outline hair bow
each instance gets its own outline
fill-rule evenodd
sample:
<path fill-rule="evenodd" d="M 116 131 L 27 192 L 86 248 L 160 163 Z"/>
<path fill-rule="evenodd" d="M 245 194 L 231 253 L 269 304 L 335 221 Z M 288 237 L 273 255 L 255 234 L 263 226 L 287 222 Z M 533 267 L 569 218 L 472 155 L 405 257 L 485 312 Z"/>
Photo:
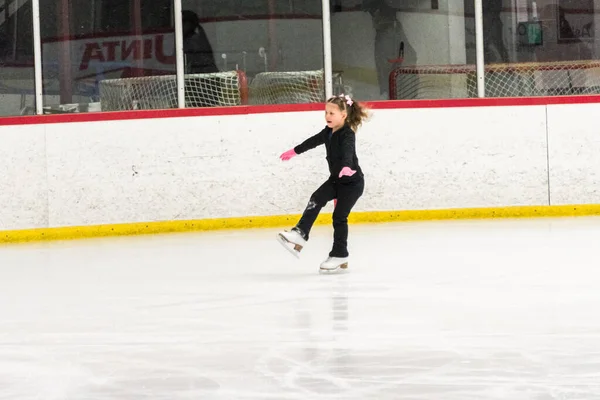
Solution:
<path fill-rule="evenodd" d="M 353 102 L 350 96 L 348 95 L 340 94 L 339 97 L 345 99 L 348 106 L 352 106 Z"/>

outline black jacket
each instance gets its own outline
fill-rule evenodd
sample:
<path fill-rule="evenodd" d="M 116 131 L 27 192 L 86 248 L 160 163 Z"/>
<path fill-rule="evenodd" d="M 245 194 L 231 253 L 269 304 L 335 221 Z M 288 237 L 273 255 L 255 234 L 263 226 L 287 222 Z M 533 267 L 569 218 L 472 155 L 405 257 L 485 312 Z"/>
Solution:
<path fill-rule="evenodd" d="M 320 145 L 325 144 L 326 152 L 326 157 L 329 167 L 330 175 L 329 179 L 334 181 L 349 182 L 363 178 L 363 173 L 359 165 L 355 147 L 356 135 L 354 131 L 347 125 L 332 134 L 332 128 L 326 127 L 320 132 L 306 140 L 294 148 L 296 154 L 301 154 Z M 358 171 L 351 177 L 344 176 L 341 180 L 338 177 L 342 168 L 346 166 L 353 170 Z"/>

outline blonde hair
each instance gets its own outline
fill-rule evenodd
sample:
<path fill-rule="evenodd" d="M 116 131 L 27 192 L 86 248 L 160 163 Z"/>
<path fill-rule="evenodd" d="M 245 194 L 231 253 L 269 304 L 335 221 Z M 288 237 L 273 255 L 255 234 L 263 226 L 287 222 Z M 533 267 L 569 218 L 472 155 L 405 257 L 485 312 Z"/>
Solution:
<path fill-rule="evenodd" d="M 326 103 L 331 103 L 337 105 L 341 111 L 345 111 L 347 114 L 346 122 L 355 133 L 365 120 L 370 116 L 367 107 L 360 103 L 352 99 L 348 96 L 341 95 L 339 96 L 335 96 L 328 99 Z"/>

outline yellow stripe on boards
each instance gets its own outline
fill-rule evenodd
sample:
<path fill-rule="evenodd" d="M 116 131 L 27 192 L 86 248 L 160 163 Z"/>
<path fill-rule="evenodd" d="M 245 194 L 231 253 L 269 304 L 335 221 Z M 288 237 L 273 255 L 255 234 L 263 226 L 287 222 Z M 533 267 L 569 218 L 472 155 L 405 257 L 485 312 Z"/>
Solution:
<path fill-rule="evenodd" d="M 278 228 L 294 226 L 301 215 L 279 215 L 277 216 L 262 216 L 209 219 L 186 221 L 170 221 L 67 227 L 48 228 L 4 231 L 0 231 L 0 243 L 20 243 L 37 241 L 68 240 L 101 237 L 201 231 L 210 231 L 232 229 L 265 228 Z M 527 206 L 484 208 L 466 208 L 431 210 L 382 211 L 352 212 L 348 220 L 350 224 L 440 220 L 467 219 L 556 217 L 600 215 L 600 204 L 586 205 L 544 206 Z M 316 225 L 331 224 L 331 213 L 319 215 Z"/>

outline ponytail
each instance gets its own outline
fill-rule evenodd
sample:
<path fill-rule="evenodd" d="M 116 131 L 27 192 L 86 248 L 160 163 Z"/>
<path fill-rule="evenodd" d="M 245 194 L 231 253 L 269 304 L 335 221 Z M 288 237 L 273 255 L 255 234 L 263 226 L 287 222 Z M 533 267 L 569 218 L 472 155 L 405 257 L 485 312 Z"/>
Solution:
<path fill-rule="evenodd" d="M 338 106 L 341 111 L 346 111 L 347 115 L 346 122 L 355 133 L 365 120 L 369 118 L 368 108 L 362 104 L 357 101 L 351 99 L 349 95 L 341 95 L 332 97 L 326 101 L 329 103 L 332 103 Z"/>

